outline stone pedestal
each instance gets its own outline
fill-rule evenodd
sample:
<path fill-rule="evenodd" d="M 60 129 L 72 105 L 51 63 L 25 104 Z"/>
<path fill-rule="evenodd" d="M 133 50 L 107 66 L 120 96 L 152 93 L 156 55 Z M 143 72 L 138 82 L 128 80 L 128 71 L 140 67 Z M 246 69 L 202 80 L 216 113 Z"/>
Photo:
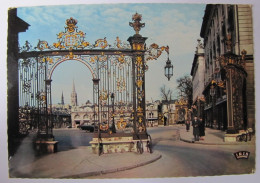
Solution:
<path fill-rule="evenodd" d="M 90 143 L 92 147 L 92 151 L 95 155 L 96 154 L 98 153 L 99 145 L 102 145 L 103 147 L 103 153 L 107 154 L 110 153 L 116 153 L 133 152 L 137 152 L 137 142 L 140 142 L 140 140 L 136 139 L 136 138 L 133 134 L 129 133 L 117 133 L 113 134 L 101 134 L 101 139 L 98 138 L 98 134 L 94 134 L 93 136 L 93 140 Z M 144 152 L 148 152 L 147 143 L 149 142 L 148 138 L 145 138 L 145 136 L 140 136 L 143 146 L 143 148 Z"/>
<path fill-rule="evenodd" d="M 239 134 L 225 134 L 224 138 L 224 142 L 236 142 L 236 139 Z"/>
<path fill-rule="evenodd" d="M 35 147 L 37 152 L 41 154 L 49 153 L 53 153 L 57 152 L 57 149 L 58 141 L 53 141 L 41 140 L 37 140 L 39 141 L 35 141 Z"/>
<path fill-rule="evenodd" d="M 224 142 L 236 142 L 237 141 L 237 137 L 243 134 L 246 134 L 246 131 L 244 130 L 239 130 L 238 133 L 230 134 L 227 133 L 226 135 L 225 133 Z"/>

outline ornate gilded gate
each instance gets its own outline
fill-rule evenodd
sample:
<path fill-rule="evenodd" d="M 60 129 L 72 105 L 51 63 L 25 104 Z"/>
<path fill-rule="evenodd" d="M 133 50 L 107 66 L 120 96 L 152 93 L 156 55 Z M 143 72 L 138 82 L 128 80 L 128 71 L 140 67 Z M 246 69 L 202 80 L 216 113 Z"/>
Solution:
<path fill-rule="evenodd" d="M 52 138 L 52 130 L 53 126 L 52 113 L 52 103 L 51 92 L 52 74 L 56 67 L 63 62 L 68 61 L 79 61 L 89 68 L 92 75 L 93 85 L 93 108 L 95 112 L 95 118 L 98 122 L 99 127 L 108 127 L 111 125 L 115 115 L 119 115 L 120 119 L 119 124 L 128 121 L 133 121 L 134 132 L 137 134 L 142 132 L 146 133 L 145 104 L 145 73 L 148 68 L 147 61 L 157 59 L 165 50 L 169 55 L 169 48 L 164 46 L 160 47 L 154 43 L 147 49 L 145 43 L 146 37 L 142 37 L 139 33 L 140 29 L 146 24 L 140 23 L 142 16 L 137 13 L 132 16 L 133 21 L 128 24 L 134 28 L 136 34 L 128 39 L 130 44 L 122 42 L 118 36 L 113 44 L 109 44 L 105 38 L 96 40 L 94 45 L 86 41 L 86 35 L 83 31 L 79 31 L 77 25 L 77 20 L 71 18 L 66 20 L 66 24 L 65 31 L 57 34 L 57 41 L 50 45 L 47 41 L 39 40 L 37 47 L 32 47 L 28 41 L 24 46 L 20 48 L 19 61 L 19 83 L 20 133 L 26 133 L 30 130 L 36 129 L 39 136 L 46 138 Z M 116 109 L 112 109 L 112 99 L 114 108 Z"/>
<path fill-rule="evenodd" d="M 227 53 L 222 56 L 218 57 L 218 62 L 220 62 L 221 70 L 221 76 L 224 83 L 222 83 L 226 89 L 227 95 L 227 108 L 228 118 L 227 133 L 237 133 L 241 130 L 245 130 L 246 125 L 247 121 L 247 115 L 246 117 L 247 112 L 245 100 L 246 96 L 246 81 L 247 73 L 245 69 L 245 63 L 246 51 L 244 50 L 241 51 L 241 56 L 232 53 L 232 47 L 231 36 L 230 33 L 227 37 L 226 46 L 227 44 Z"/>

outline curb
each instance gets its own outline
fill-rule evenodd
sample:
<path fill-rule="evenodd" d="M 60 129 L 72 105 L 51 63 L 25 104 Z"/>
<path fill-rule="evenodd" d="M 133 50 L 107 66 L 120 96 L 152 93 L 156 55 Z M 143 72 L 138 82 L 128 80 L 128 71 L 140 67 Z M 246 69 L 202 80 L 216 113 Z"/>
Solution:
<path fill-rule="evenodd" d="M 101 170 L 97 171 L 84 173 L 72 175 L 59 177 L 57 178 L 81 178 L 85 177 L 96 176 L 104 174 L 114 173 L 116 172 L 128 170 L 143 166 L 154 162 L 158 160 L 163 156 L 159 154 L 158 156 L 151 160 L 137 164 L 129 166 L 128 166 L 117 168 L 105 170 Z"/>
<path fill-rule="evenodd" d="M 197 144 L 208 145 L 253 145 L 252 143 L 248 143 L 244 142 L 246 143 L 242 142 L 240 143 L 238 142 L 232 143 L 228 142 L 224 143 L 226 142 L 220 143 L 208 143 L 196 141 L 188 140 L 184 139 L 180 137 L 180 140 L 184 142 Z"/>

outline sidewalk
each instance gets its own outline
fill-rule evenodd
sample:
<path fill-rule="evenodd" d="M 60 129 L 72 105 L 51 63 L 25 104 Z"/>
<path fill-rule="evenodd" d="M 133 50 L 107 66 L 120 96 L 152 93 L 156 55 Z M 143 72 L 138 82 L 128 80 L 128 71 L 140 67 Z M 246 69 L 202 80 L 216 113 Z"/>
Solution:
<path fill-rule="evenodd" d="M 90 176 L 116 172 L 130 169 L 145 165 L 153 162 L 161 158 L 161 155 L 156 151 L 151 154 L 146 152 L 142 154 L 138 154 L 134 152 L 121 153 L 105 154 L 98 156 L 97 154 L 93 154 L 90 146 L 82 146 L 78 148 L 65 151 L 61 151 L 56 153 L 47 155 L 40 157 L 35 157 L 29 146 L 28 140 L 19 151 L 9 162 L 9 169 L 10 167 L 9 176 L 12 178 L 82 178 Z"/>
<path fill-rule="evenodd" d="M 225 132 L 223 131 L 209 128 L 205 128 L 205 133 L 204 140 L 196 141 L 194 141 L 193 130 L 193 129 L 191 126 L 189 132 L 186 131 L 186 127 L 185 126 L 181 126 L 179 127 L 180 133 L 180 140 L 184 141 L 184 142 L 200 144 L 211 145 L 254 145 L 255 143 L 255 136 L 253 136 L 251 141 L 245 142 L 224 142 L 224 140 Z"/>
<path fill-rule="evenodd" d="M 91 176 L 121 171 L 130 169 L 149 164 L 161 158 L 160 152 L 156 151 L 151 154 L 146 152 L 140 154 L 133 152 L 120 153 L 104 154 L 100 156 L 93 154 L 90 146 L 81 146 L 75 149 L 71 149 L 66 151 L 60 151 L 56 153 L 42 156 L 40 157 L 35 156 L 32 147 L 30 137 L 26 137 L 17 152 L 9 161 L 9 176 L 12 178 L 83 178 Z M 223 141 L 225 132 L 208 128 L 206 128 L 204 140 L 197 141 L 193 142 L 192 126 L 189 132 L 186 131 L 185 126 L 178 125 L 172 129 L 177 129 L 176 138 L 189 143 L 211 145 L 255 145 L 255 137 L 253 137 L 252 141 L 244 142 L 234 142 L 232 143 Z M 170 129 L 168 132 L 173 133 Z"/>

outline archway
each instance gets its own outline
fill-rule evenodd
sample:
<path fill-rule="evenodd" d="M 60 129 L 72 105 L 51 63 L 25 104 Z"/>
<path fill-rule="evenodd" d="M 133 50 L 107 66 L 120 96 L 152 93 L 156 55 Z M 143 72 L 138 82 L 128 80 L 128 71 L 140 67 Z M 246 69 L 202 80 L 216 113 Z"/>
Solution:
<path fill-rule="evenodd" d="M 65 124 L 63 120 L 57 121 L 59 120 L 54 120 L 54 128 L 60 126 L 64 127 L 75 128 L 79 125 L 81 125 L 84 123 L 90 123 L 90 124 L 95 121 L 91 119 L 91 123 L 90 122 L 90 119 L 85 119 L 82 115 L 93 113 L 93 72 L 83 63 L 77 60 L 64 60 L 55 65 L 54 69 L 50 70 L 50 79 L 52 80 L 51 84 L 52 112 L 53 117 L 60 116 L 69 112 L 70 117 L 70 124 Z M 74 117 L 76 113 L 80 113 L 80 118 L 78 119 Z M 79 120 L 80 123 L 76 125 L 76 120 Z M 61 124 L 63 125 L 56 125 Z"/>

